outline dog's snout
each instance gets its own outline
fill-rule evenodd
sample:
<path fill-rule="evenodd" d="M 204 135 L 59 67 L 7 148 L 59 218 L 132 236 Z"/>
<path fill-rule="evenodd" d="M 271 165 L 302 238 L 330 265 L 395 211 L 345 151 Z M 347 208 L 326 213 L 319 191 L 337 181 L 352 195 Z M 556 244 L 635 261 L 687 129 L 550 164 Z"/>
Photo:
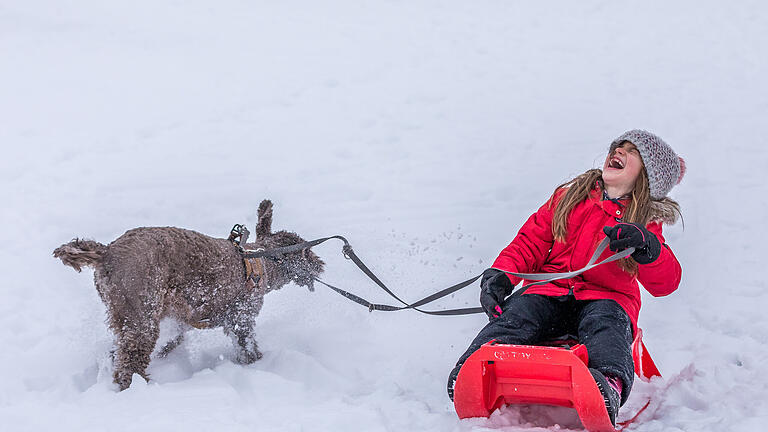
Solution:
<path fill-rule="evenodd" d="M 311 274 L 307 273 L 302 273 L 304 274 L 299 274 L 295 275 L 293 279 L 295 283 L 299 285 L 309 287 L 307 288 L 312 288 L 313 286 L 313 278 Z"/>

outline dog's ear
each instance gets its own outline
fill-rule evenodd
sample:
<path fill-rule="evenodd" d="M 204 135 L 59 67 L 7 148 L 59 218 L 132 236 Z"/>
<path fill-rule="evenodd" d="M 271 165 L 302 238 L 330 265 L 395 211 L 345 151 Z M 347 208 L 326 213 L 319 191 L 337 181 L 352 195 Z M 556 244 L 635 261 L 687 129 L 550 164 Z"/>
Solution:
<path fill-rule="evenodd" d="M 266 199 L 260 203 L 258 211 L 258 220 L 255 231 L 256 233 L 256 238 L 259 239 L 263 238 L 271 234 L 271 229 L 273 213 L 272 209 L 273 205 L 271 201 Z"/>

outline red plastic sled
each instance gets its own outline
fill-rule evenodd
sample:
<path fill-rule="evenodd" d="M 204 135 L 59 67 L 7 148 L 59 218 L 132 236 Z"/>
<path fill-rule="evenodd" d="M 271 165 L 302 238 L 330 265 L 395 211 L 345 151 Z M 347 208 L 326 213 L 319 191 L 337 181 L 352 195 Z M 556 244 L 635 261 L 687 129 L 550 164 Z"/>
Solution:
<path fill-rule="evenodd" d="M 601 393 L 587 367 L 588 355 L 586 346 L 576 343 L 569 347 L 531 346 L 498 344 L 493 341 L 484 345 L 469 357 L 460 370 L 454 388 L 454 405 L 459 418 L 487 417 L 498 408 L 508 404 L 540 404 L 575 408 L 583 425 L 589 432 L 611 432 L 615 430 L 609 419 Z M 642 341 L 642 332 L 639 328 L 632 346 L 636 374 L 645 381 L 660 374 Z"/>

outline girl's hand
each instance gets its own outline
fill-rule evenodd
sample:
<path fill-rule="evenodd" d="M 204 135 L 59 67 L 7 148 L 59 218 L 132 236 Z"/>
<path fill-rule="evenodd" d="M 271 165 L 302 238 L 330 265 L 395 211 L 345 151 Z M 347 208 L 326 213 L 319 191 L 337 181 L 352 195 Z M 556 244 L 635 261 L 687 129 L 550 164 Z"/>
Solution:
<path fill-rule="evenodd" d="M 503 311 L 500 305 L 506 296 L 512 292 L 514 288 L 510 280 L 504 272 L 491 268 L 483 272 L 481 283 L 480 303 L 487 315 L 491 318 L 499 317 Z"/>
<path fill-rule="evenodd" d="M 638 264 L 647 264 L 651 263 L 657 259 L 661 252 L 661 245 L 657 237 L 643 226 L 635 223 L 620 223 L 612 227 L 606 226 L 603 230 L 606 235 L 610 240 L 609 247 L 611 251 L 618 252 L 633 246 L 636 250 L 631 256 Z"/>

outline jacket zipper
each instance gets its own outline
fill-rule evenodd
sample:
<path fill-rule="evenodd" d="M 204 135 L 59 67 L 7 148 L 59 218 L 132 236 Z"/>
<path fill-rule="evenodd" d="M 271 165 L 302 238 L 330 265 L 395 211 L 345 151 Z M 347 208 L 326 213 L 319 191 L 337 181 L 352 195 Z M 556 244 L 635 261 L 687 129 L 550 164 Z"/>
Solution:
<path fill-rule="evenodd" d="M 569 260 L 568 269 L 569 273 L 571 271 L 573 266 L 572 263 L 575 253 L 575 245 L 573 249 Z M 573 245 L 579 244 L 579 240 L 580 240 L 583 234 L 584 230 L 583 226 L 580 228 L 576 238 Z M 574 286 L 572 280 L 573 279 L 569 279 L 569 289 L 568 296 L 574 296 Z M 586 220 L 590 219 L 595 210 L 594 202 L 591 208 L 585 219 Z"/>

